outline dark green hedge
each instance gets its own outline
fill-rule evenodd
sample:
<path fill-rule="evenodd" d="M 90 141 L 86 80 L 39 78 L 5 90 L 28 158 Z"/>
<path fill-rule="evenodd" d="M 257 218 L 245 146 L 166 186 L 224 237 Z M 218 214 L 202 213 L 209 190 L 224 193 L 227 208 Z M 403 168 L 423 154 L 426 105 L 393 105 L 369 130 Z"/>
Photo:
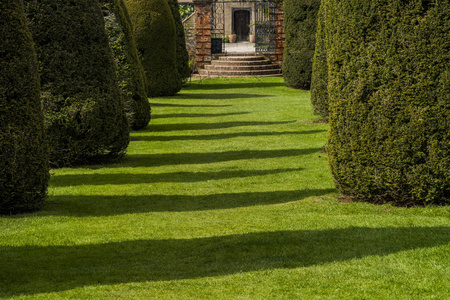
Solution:
<path fill-rule="evenodd" d="M 147 94 L 152 97 L 165 96 L 170 96 L 175 94 L 181 89 L 182 83 L 182 79 L 178 71 L 176 64 L 176 34 L 174 20 L 169 6 L 166 0 L 149 0 L 145 1 L 137 0 L 125 0 L 134 29 L 137 46 L 141 56 L 141 60 L 145 70 L 147 78 Z"/>
<path fill-rule="evenodd" d="M 55 166 L 65 166 L 73 164 L 103 161 L 123 155 L 129 142 L 129 126 L 125 115 L 123 99 L 118 88 L 114 60 L 111 52 L 100 5 L 97 0 L 42 0 L 38 1 L 26 0 L 30 26 L 36 45 L 41 67 L 41 94 L 46 117 L 45 124 L 50 146 L 50 163 Z"/>
<path fill-rule="evenodd" d="M 45 201 L 49 177 L 48 154 L 43 135 L 44 131 L 44 119 L 40 101 L 38 68 L 34 46 L 27 24 L 22 0 L 1 0 L 0 5 L 0 214 L 10 214 L 31 211 L 41 208 Z"/>
<path fill-rule="evenodd" d="M 316 33 L 316 42 L 312 68 L 311 91 L 311 102 L 314 109 L 314 113 L 327 121 L 329 112 L 328 106 L 328 77 L 327 54 L 325 35 L 325 25 L 324 6 L 323 2 L 327 0 L 322 0 L 318 15 L 318 19 Z"/>
<path fill-rule="evenodd" d="M 178 71 L 183 80 L 185 80 L 190 76 L 189 59 L 188 50 L 187 52 L 186 44 L 184 26 L 183 26 L 179 9 L 179 5 L 177 0 L 167 0 L 172 12 L 172 15 L 174 19 L 176 32 L 176 62 Z"/>
<path fill-rule="evenodd" d="M 378 203 L 391 202 L 401 205 L 450 204 L 450 5 L 449 1 L 387 0 L 361 1 L 357 0 L 326 0 L 326 30 L 328 45 L 330 121 L 329 152 L 331 168 L 338 187 L 343 194 L 367 201 Z"/>
<path fill-rule="evenodd" d="M 145 89 L 146 89 L 146 80 L 145 73 L 138 54 L 135 40 L 133 34 L 133 30 L 126 6 L 122 0 L 101 0 L 106 29 L 116 63 L 118 82 L 121 91 L 125 101 L 125 110 L 131 128 L 135 130 L 141 129 L 148 125 L 151 117 L 150 107 Z"/>
<path fill-rule="evenodd" d="M 320 0 L 284 0 L 284 15 L 285 47 L 283 59 L 283 76 L 285 81 L 289 86 L 294 88 L 309 89 L 311 84 L 312 62 L 315 46 L 315 37 L 317 21 L 317 16 L 320 5 Z"/>

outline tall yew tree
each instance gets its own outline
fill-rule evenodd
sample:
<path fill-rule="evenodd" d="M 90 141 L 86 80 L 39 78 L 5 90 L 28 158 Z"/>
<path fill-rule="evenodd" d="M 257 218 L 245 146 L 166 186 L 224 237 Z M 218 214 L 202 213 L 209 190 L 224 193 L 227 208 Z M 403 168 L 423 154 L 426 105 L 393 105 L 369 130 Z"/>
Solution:
<path fill-rule="evenodd" d="M 172 12 L 172 15 L 174 19 L 176 32 L 176 62 L 178 71 L 183 80 L 189 77 L 190 73 L 189 66 L 189 55 L 186 47 L 185 32 L 184 27 L 182 23 L 181 16 L 179 10 L 179 5 L 177 0 L 167 0 Z"/>
<path fill-rule="evenodd" d="M 175 25 L 171 10 L 166 0 L 125 0 L 134 29 L 137 46 L 140 53 L 147 78 L 147 94 L 152 97 L 165 96 L 175 95 L 181 88 L 182 84 L 182 79 L 178 71 L 176 63 L 176 34 Z"/>
<path fill-rule="evenodd" d="M 285 48 L 283 60 L 283 76 L 288 86 L 295 88 L 309 89 L 311 84 L 312 64 L 315 46 L 315 39 L 317 20 L 317 16 L 320 5 L 320 0 L 284 0 Z"/>
<path fill-rule="evenodd" d="M 113 52 L 117 69 L 118 84 L 124 98 L 125 104 L 125 109 L 131 128 L 135 130 L 141 129 L 148 125 L 151 117 L 150 107 L 146 92 L 146 76 L 138 54 L 131 21 L 129 17 L 128 12 L 123 0 L 101 0 L 102 8 L 105 21 L 106 30 L 108 34 L 111 48 Z"/>
<path fill-rule="evenodd" d="M 34 38 L 41 67 L 42 101 L 45 113 L 45 126 L 50 145 L 50 163 L 55 166 L 65 166 L 73 164 L 102 161 L 123 155 L 129 142 L 129 126 L 125 115 L 123 98 L 118 90 L 115 66 L 108 39 L 101 9 L 98 0 L 26 0 L 31 32 Z"/>
<path fill-rule="evenodd" d="M 450 204 L 450 2 L 435 0 L 375 0 L 371 1 L 349 0 L 326 0 L 326 32 L 328 44 L 327 56 L 329 69 L 330 134 L 328 147 L 332 172 L 340 191 L 355 198 L 377 203 L 391 202 L 403 205 Z"/>
<path fill-rule="evenodd" d="M 22 0 L 1 0 L 0 5 L 0 157 L 0 214 L 9 214 L 35 210 L 41 208 L 45 201 L 49 176 L 48 157 L 43 135 L 44 131 L 43 116 L 40 102 L 38 69 L 35 51 L 31 35 L 28 28 Z"/>
<path fill-rule="evenodd" d="M 325 35 L 325 5 L 323 2 L 328 0 L 323 0 L 319 10 L 316 34 L 316 42 L 312 68 L 311 91 L 311 102 L 314 109 L 314 113 L 320 116 L 324 119 L 328 119 L 329 110 L 328 107 L 328 77 L 327 54 Z"/>

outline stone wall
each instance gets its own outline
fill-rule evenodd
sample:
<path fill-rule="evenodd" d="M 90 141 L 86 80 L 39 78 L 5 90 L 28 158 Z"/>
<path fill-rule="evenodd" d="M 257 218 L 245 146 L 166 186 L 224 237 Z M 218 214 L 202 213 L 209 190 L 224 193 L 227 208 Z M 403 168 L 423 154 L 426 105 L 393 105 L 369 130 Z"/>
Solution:
<path fill-rule="evenodd" d="M 195 13 L 192 13 L 189 17 L 184 20 L 183 19 L 184 32 L 185 30 L 186 47 L 189 55 L 189 59 L 192 60 L 196 59 L 195 58 L 196 50 L 195 35 L 196 31 L 195 24 Z"/>
<path fill-rule="evenodd" d="M 225 20 L 225 34 L 228 35 L 232 33 L 234 31 L 232 22 L 233 18 L 233 12 L 236 10 L 241 10 L 239 9 L 248 10 L 250 13 L 250 23 L 254 22 L 254 13 L 255 9 L 254 7 L 254 3 L 248 2 L 232 2 L 234 3 L 225 4 L 224 11 Z M 254 32 L 254 27 L 250 29 Z"/>

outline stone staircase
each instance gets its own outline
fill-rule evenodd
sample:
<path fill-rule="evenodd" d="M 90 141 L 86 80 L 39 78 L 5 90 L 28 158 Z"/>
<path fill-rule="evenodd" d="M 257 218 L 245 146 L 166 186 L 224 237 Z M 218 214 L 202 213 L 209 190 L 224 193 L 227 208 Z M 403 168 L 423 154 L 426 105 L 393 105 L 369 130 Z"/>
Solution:
<path fill-rule="evenodd" d="M 238 77 L 261 76 L 281 76 L 281 68 L 276 64 L 275 64 L 262 55 L 248 54 L 230 54 L 228 55 L 220 55 L 213 57 L 210 65 L 206 65 L 204 69 L 198 70 L 200 77 Z"/>

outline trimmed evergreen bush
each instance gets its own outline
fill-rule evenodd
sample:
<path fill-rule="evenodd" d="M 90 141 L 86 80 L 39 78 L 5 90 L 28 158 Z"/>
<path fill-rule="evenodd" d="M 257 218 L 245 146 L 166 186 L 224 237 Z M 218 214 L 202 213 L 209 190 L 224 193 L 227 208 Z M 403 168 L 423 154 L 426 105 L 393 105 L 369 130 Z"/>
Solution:
<path fill-rule="evenodd" d="M 328 105 L 328 77 L 327 54 L 325 35 L 325 25 L 324 6 L 323 2 L 327 0 L 322 0 L 318 15 L 318 19 L 316 33 L 316 38 L 315 51 L 313 59 L 311 86 L 311 101 L 315 114 L 320 116 L 327 121 L 329 112 Z"/>
<path fill-rule="evenodd" d="M 111 48 L 113 52 L 116 63 L 117 70 L 118 84 L 124 98 L 125 104 L 125 109 L 129 123 L 132 129 L 136 130 L 141 129 L 148 125 L 151 117 L 150 106 L 145 89 L 146 89 L 146 77 L 137 50 L 130 18 L 126 7 L 123 0 L 101 0 L 106 29 L 108 34 Z"/>
<path fill-rule="evenodd" d="M 330 131 L 328 148 L 332 173 L 341 192 L 354 198 L 377 203 L 390 202 L 401 205 L 450 204 L 450 5 L 449 1 L 389 0 L 360 1 L 356 0 L 326 0 L 326 31 L 328 46 L 330 122 Z"/>
<path fill-rule="evenodd" d="M 134 29 L 135 36 L 138 49 L 141 55 L 141 59 L 147 78 L 147 94 L 152 97 L 165 96 L 170 96 L 175 94 L 181 89 L 182 83 L 182 79 L 178 71 L 176 64 L 176 34 L 174 20 L 169 6 L 166 0 L 148 0 L 144 1 L 138 0 L 125 0 Z"/>
<path fill-rule="evenodd" d="M 171 9 L 175 24 L 176 34 L 176 62 L 178 71 L 182 79 L 185 80 L 190 76 L 189 59 L 188 51 L 186 47 L 185 32 L 180 13 L 179 9 L 179 5 L 177 0 L 167 0 L 168 3 Z"/>
<path fill-rule="evenodd" d="M 1 0 L 0 5 L 0 141 L 0 214 L 10 214 L 36 210 L 42 207 L 46 199 L 49 174 L 47 148 L 44 142 L 44 119 L 40 101 L 38 67 L 32 39 L 28 28 L 22 0 Z"/>
<path fill-rule="evenodd" d="M 50 147 L 50 163 L 55 166 L 67 166 L 73 164 L 103 161 L 123 155 L 129 142 L 129 126 L 125 115 L 123 100 L 118 88 L 114 60 L 111 52 L 100 5 L 97 0 L 42 0 L 38 1 L 26 0 L 30 26 L 37 48 L 38 58 L 41 64 L 41 92 L 45 116 L 45 125 Z"/>
<path fill-rule="evenodd" d="M 283 61 L 283 76 L 287 85 L 294 88 L 309 89 L 311 84 L 312 64 L 312 60 L 314 55 L 316 27 L 317 23 L 317 16 L 320 5 L 320 0 L 285 0 L 284 5 L 285 47 Z"/>

